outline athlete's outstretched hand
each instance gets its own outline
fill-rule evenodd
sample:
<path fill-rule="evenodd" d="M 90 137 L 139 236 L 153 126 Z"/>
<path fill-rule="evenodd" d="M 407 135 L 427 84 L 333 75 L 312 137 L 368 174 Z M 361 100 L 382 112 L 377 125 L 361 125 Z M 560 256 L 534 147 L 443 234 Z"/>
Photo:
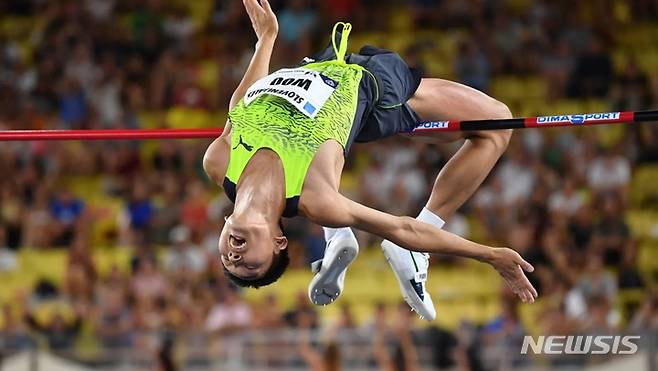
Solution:
<path fill-rule="evenodd" d="M 259 40 L 272 40 L 276 38 L 279 28 L 277 19 L 270 5 L 269 0 L 257 0 L 243 0 L 243 3 L 252 23 L 252 26 Z"/>
<path fill-rule="evenodd" d="M 519 296 L 522 301 L 532 303 L 538 295 L 535 289 L 524 274 L 524 270 L 528 272 L 533 272 L 534 268 L 531 264 L 524 260 L 516 251 L 506 248 L 495 248 L 493 251 L 493 258 L 489 261 L 503 278 L 508 286 L 515 294 Z"/>

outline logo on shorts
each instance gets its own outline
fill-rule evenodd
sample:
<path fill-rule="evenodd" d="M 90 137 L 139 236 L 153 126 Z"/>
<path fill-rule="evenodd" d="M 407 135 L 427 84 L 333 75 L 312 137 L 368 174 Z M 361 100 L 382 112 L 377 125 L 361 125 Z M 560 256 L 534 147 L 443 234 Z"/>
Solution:
<path fill-rule="evenodd" d="M 592 122 L 612 120 L 618 120 L 620 117 L 620 112 L 613 112 L 609 113 L 603 113 L 583 114 L 567 115 L 547 116 L 537 117 L 537 124 L 560 124 L 569 123 L 575 125 L 580 125 L 584 124 L 588 122 Z"/>

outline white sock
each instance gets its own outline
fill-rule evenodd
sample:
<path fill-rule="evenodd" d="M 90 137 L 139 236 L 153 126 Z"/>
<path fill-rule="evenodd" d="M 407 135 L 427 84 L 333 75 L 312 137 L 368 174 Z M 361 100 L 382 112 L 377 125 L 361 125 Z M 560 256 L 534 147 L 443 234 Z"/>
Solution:
<path fill-rule="evenodd" d="M 331 240 L 335 236 L 340 233 L 352 233 L 350 228 L 348 227 L 337 228 L 323 227 L 325 241 L 327 241 Z"/>
<path fill-rule="evenodd" d="M 416 219 L 425 223 L 433 226 L 437 228 L 437 229 L 441 229 L 445 225 L 445 221 L 440 217 L 425 207 L 424 207 L 419 214 Z"/>

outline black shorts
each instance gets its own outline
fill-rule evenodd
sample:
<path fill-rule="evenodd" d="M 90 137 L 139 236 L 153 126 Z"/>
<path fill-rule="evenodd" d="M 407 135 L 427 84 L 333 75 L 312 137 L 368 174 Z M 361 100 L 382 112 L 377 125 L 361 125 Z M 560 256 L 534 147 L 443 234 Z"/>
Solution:
<path fill-rule="evenodd" d="M 397 53 L 391 51 L 370 46 L 365 46 L 356 54 L 350 54 L 345 58 L 348 63 L 360 65 L 367 70 L 360 83 L 357 110 L 348 142 L 345 149 L 346 155 L 354 142 L 369 142 L 413 130 L 420 122 L 418 116 L 409 106 L 407 102 L 415 93 L 421 81 L 421 77 L 417 70 L 411 69 Z M 335 59 L 335 53 L 332 46 L 312 57 L 304 59 L 306 63 Z"/>

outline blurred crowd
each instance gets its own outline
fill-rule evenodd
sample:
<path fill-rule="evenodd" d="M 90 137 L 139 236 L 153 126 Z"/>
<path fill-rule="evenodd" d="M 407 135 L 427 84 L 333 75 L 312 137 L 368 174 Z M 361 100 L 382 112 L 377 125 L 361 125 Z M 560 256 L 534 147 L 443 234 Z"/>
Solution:
<path fill-rule="evenodd" d="M 67 249 L 69 262 L 61 285 L 46 281 L 15 295 L 20 305 L 4 303 L 0 346 L 15 350 L 33 345 L 33 334 L 42 334 L 51 350 L 68 349 L 87 333 L 106 349 L 133 348 L 158 352 L 164 329 L 181 334 L 194 344 L 196 334 L 228 335 L 251 329 L 305 328 L 321 326 L 316 313 L 303 293 L 291 311 L 280 310 L 274 295 L 258 305 L 248 304 L 223 276 L 216 251 L 218 232 L 231 206 L 202 173 L 201 159 L 208 141 L 164 141 L 149 147 L 143 142 L 5 143 L 0 151 L 0 197 L 0 272 L 16 269 L 19 249 Z M 0 17 L 28 20 L 27 35 L 0 34 L 0 129 L 54 129 L 172 127 L 177 112 L 207 113 L 211 117 L 223 117 L 230 95 L 241 78 L 255 41 L 239 0 L 198 1 L 200 12 L 180 1 L 148 0 L 0 1 Z M 538 268 L 531 277 L 545 303 L 539 325 L 544 333 L 611 333 L 625 328 L 635 332 L 658 327 L 658 296 L 647 294 L 633 309 L 615 307 L 619 290 L 648 287 L 647 279 L 638 272 L 637 243 L 623 217 L 630 206 L 629 187 L 635 166 L 658 161 L 658 129 L 638 126 L 623 130 L 610 142 L 593 130 L 518 131 L 503 159 L 470 202 L 446 226 L 460 235 L 514 248 Z M 350 20 L 357 30 L 389 32 L 391 15 L 401 6 L 408 8 L 414 29 L 460 30 L 454 60 L 445 60 L 456 80 L 488 92 L 493 79 L 501 75 L 544 76 L 549 101 L 567 98 L 605 98 L 611 110 L 637 110 L 658 106 L 658 83 L 631 57 L 620 72 L 613 68 L 617 21 L 644 22 L 658 17 L 658 5 L 652 1 L 519 1 L 271 0 L 280 20 L 280 33 L 273 66 L 291 65 L 326 42 L 334 20 Z M 454 144 L 430 144 L 396 139 L 357 147 L 347 163 L 345 192 L 358 201 L 396 214 L 415 215 L 427 199 L 434 177 L 458 147 Z M 432 328 L 422 336 L 431 337 L 437 366 L 460 364 L 478 370 L 486 359 L 493 366 L 497 354 L 474 354 L 475 344 L 515 344 L 526 333 L 512 296 L 502 292 L 500 317 L 480 327 L 464 324 L 455 334 Z M 110 217 L 101 197 L 121 201 L 116 222 L 101 237 L 107 244 L 131 250 L 130 268 L 112 267 L 109 273 L 100 275 L 94 261 L 94 226 Z M 324 244 L 321 229 L 296 219 L 287 224 L 294 267 L 300 268 L 322 255 Z M 373 361 L 396 364 L 387 369 L 414 369 L 400 364 L 416 357 L 410 344 L 394 325 L 384 331 L 395 335 L 398 352 L 391 352 L 380 336 L 373 340 Z M 40 322 L 31 311 L 43 301 L 68 301 L 73 313 Z M 427 71 L 419 52 L 428 45 L 411 45 L 400 53 L 414 66 Z M 94 178 L 97 197 L 83 197 L 75 191 L 78 180 Z M 309 363 L 322 358 L 309 342 L 297 352 Z M 337 326 L 355 328 L 347 306 Z M 378 242 L 368 235 L 358 235 L 364 247 Z M 461 264 L 451 259 L 436 258 L 435 265 Z M 168 246 L 158 255 L 158 246 Z"/>

